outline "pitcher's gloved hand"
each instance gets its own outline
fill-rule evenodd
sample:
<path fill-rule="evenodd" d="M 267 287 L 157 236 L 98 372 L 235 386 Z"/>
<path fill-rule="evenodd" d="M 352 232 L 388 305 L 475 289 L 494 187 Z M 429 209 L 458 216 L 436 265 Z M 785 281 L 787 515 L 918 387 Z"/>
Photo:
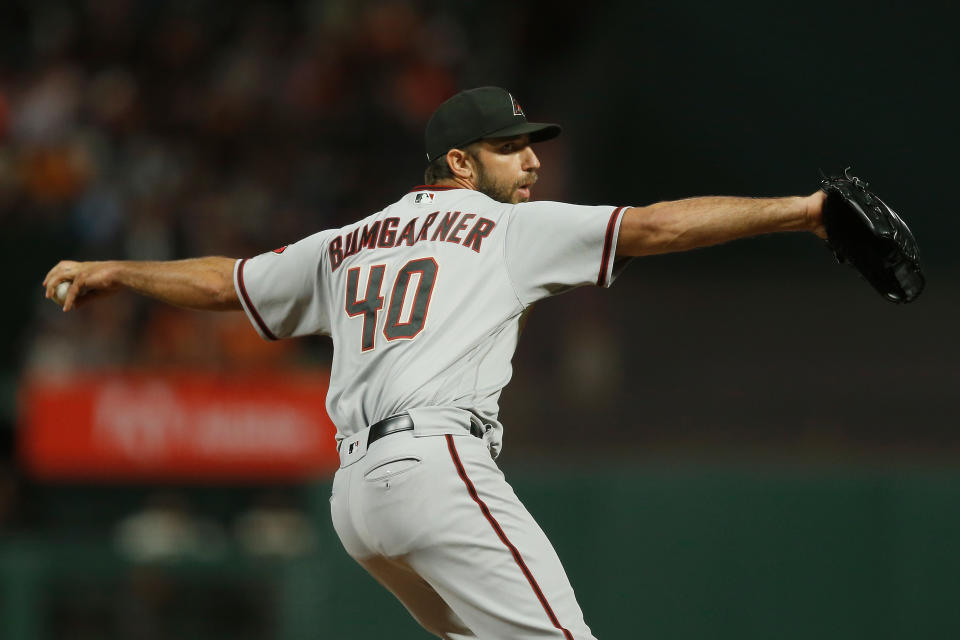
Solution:
<path fill-rule="evenodd" d="M 840 263 L 846 262 L 858 270 L 882 296 L 896 303 L 910 303 L 919 296 L 925 286 L 925 279 L 920 265 L 916 240 L 905 222 L 885 203 L 868 189 L 867 183 L 849 174 L 849 167 L 842 175 L 822 177 L 821 188 L 828 196 L 823 206 L 823 222 L 827 235 L 827 243 Z"/>

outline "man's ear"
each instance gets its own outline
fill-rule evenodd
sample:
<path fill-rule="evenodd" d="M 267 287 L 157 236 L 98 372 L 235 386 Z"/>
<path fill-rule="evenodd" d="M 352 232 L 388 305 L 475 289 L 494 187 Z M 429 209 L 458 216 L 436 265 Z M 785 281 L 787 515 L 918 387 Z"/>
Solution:
<path fill-rule="evenodd" d="M 469 180 L 473 180 L 476 174 L 476 169 L 474 161 L 471 155 L 464 150 L 455 148 L 449 150 L 446 155 L 447 162 L 453 175 L 457 177 Z"/>

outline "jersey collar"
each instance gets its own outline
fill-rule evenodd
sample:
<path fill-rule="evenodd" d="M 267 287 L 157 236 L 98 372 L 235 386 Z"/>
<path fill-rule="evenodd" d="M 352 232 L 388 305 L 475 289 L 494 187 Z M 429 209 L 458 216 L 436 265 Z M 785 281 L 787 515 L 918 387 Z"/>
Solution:
<path fill-rule="evenodd" d="M 450 186 L 440 185 L 418 185 L 409 191 L 408 193 L 412 193 L 420 191 L 441 191 L 458 189 L 462 189 L 463 187 Z"/>

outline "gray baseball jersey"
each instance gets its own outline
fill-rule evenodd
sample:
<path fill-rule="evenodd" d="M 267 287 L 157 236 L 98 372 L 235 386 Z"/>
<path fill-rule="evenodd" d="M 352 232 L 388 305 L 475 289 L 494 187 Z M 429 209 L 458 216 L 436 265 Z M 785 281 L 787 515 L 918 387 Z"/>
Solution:
<path fill-rule="evenodd" d="M 245 310 L 258 332 L 268 340 L 316 333 L 333 336 L 334 355 L 326 408 L 337 427 L 341 465 L 334 477 L 331 499 L 332 522 L 347 552 L 397 596 L 424 627 L 443 639 L 488 638 L 594 640 L 555 550 L 492 460 L 501 447 L 502 427 L 497 419 L 499 394 L 509 380 L 522 312 L 537 300 L 588 283 L 608 286 L 616 275 L 614 256 L 623 208 L 543 202 L 508 205 L 475 191 L 431 186 L 416 189 L 382 211 L 343 228 L 324 231 L 276 251 L 235 263 L 235 285 Z M 369 424 L 403 412 L 411 416 L 415 428 L 369 442 Z M 478 421 L 485 428 L 482 440 L 469 435 Z"/>
<path fill-rule="evenodd" d="M 536 300 L 587 284 L 610 286 L 616 275 L 614 255 L 623 207 L 583 206 L 554 202 L 504 204 L 474 190 L 422 185 L 376 214 L 342 228 L 326 230 L 280 249 L 235 263 L 234 282 L 246 313 L 260 335 L 269 340 L 313 334 L 332 335 L 335 348 L 326 407 L 341 440 L 383 418 L 406 411 L 412 415 L 419 433 L 471 413 L 494 427 L 497 450 L 503 428 L 498 419 L 498 398 L 511 376 L 511 360 L 518 339 L 518 318 Z"/>

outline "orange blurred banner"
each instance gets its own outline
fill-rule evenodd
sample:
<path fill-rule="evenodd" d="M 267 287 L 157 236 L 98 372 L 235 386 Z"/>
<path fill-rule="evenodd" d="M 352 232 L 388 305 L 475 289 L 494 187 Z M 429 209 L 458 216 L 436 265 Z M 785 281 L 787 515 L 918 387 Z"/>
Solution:
<path fill-rule="evenodd" d="M 334 437 L 336 431 L 324 407 L 329 374 L 274 372 L 252 376 L 223 376 L 211 373 L 113 373 L 80 373 L 65 377 L 36 377 L 25 381 L 20 390 L 20 455 L 29 472 L 43 479 L 135 480 L 179 480 L 202 479 L 239 480 L 302 480 L 331 472 L 338 464 Z"/>

